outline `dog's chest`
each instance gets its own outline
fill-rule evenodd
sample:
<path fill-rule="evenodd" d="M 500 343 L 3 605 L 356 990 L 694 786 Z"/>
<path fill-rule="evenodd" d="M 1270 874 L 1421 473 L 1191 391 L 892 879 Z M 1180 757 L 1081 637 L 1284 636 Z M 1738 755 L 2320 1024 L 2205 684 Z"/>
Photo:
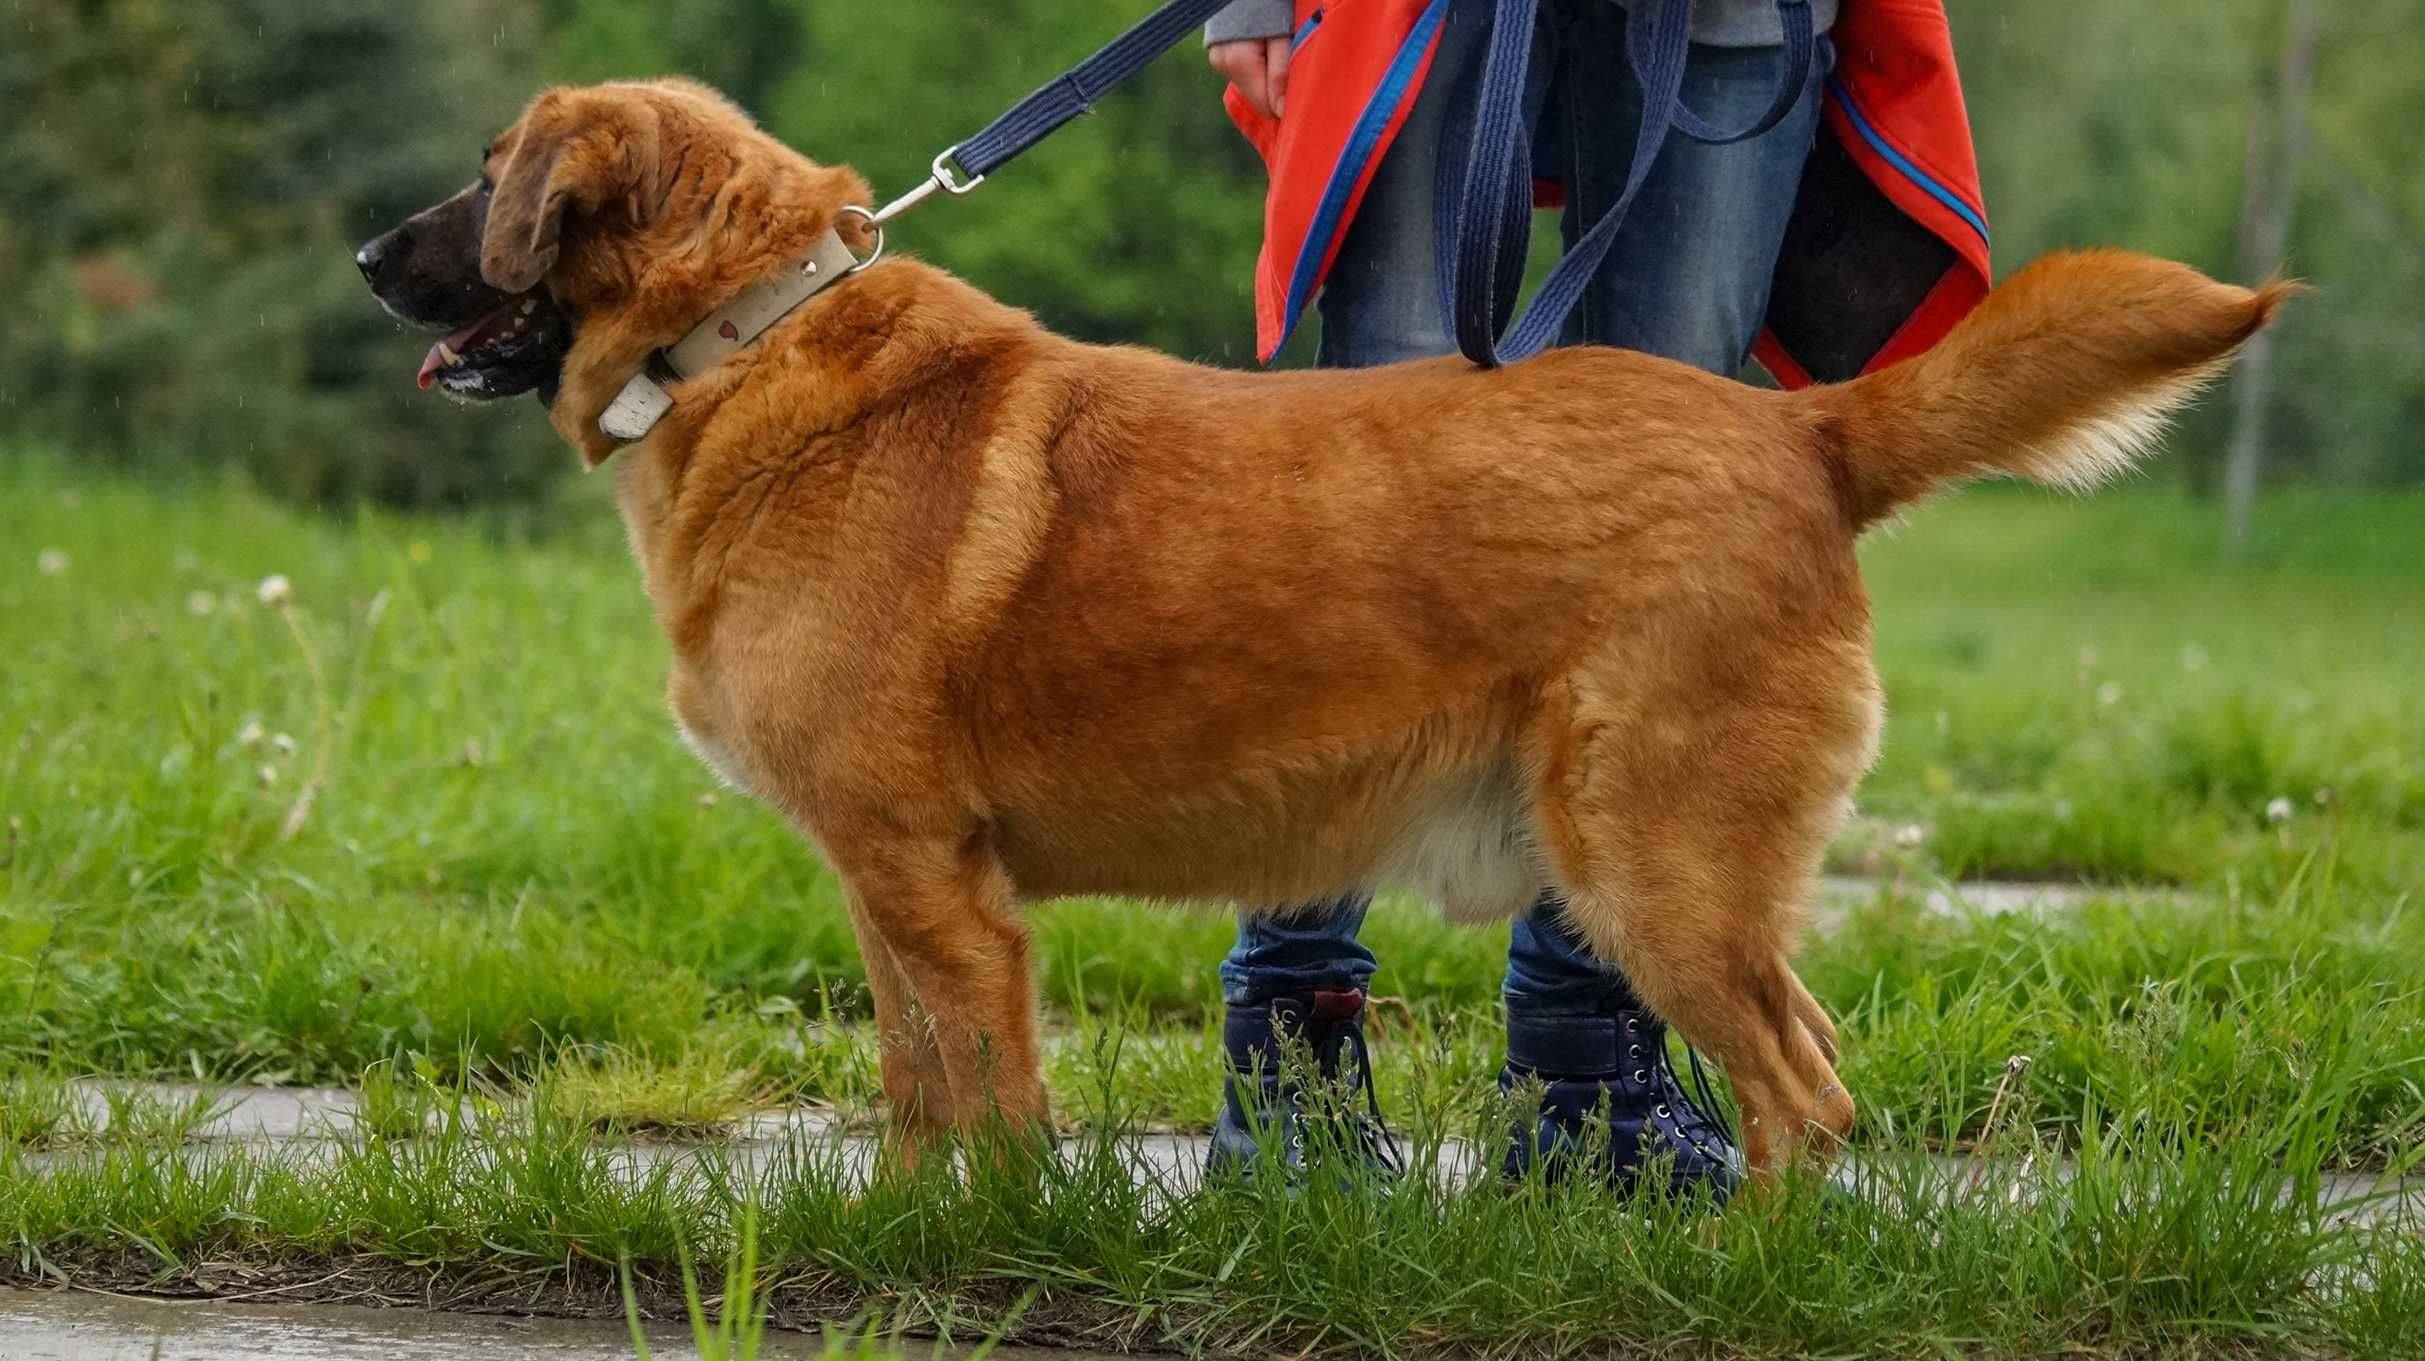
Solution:
<path fill-rule="evenodd" d="M 685 743 L 726 784 L 737 791 L 754 796 L 757 792 L 735 749 L 714 733 L 695 728 L 676 714 L 676 725 Z"/>
<path fill-rule="evenodd" d="M 739 716 L 724 689 L 704 678 L 698 668 L 677 657 L 667 690 L 668 708 L 683 741 L 724 783 L 739 792 L 762 798 L 768 793 L 752 772 L 753 762 L 747 758 Z"/>

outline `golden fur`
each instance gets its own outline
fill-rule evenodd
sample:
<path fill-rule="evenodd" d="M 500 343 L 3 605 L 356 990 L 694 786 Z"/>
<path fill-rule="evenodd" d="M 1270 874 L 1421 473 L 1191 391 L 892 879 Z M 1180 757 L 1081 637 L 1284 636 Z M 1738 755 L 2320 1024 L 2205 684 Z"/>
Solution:
<path fill-rule="evenodd" d="M 1852 1126 L 1831 1024 L 1788 966 L 1819 859 L 1875 749 L 1881 704 L 1853 541 L 1862 528 L 1947 481 L 1999 472 L 2082 486 L 2129 464 L 2164 412 L 2274 314 L 2286 287 L 2232 288 L 2178 265 L 2110 251 L 2054 257 L 2020 272 L 1936 351 L 1857 382 L 1794 393 L 1764 391 L 1635 352 L 1569 348 L 1490 373 L 1451 358 L 1358 372 L 1237 373 L 1063 339 L 948 274 L 896 254 L 821 294 L 726 364 L 674 388 L 679 403 L 649 437 L 620 451 L 595 425 L 623 381 L 718 304 L 803 253 L 867 185 L 777 144 L 709 90 L 669 81 L 546 92 L 496 144 L 483 273 L 509 292 L 542 283 L 581 319 L 550 420 L 594 465 L 615 455 L 618 501 L 674 661 L 669 702 L 686 735 L 725 776 L 794 820 L 843 876 L 874 999 L 893 1118 L 916 1141 L 987 1116 L 1044 1113 L 1023 901 L 1076 892 L 1259 906 L 1396 883 L 1428 891 L 1459 918 L 1507 916 L 1554 884 L 1587 941 L 1734 1081 L 1753 1168 L 1824 1154 Z"/>

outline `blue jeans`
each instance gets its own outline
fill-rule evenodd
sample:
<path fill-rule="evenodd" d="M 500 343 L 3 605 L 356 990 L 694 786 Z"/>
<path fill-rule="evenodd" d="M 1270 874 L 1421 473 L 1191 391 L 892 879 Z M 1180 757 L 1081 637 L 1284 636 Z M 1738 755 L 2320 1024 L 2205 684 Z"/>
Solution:
<path fill-rule="evenodd" d="M 1655 353 L 1728 375 L 1741 370 L 1762 322 L 1778 252 L 1818 123 L 1821 81 L 1815 76 L 1797 109 L 1769 133 L 1731 146 L 1710 146 L 1673 133 L 1562 338 Z M 1446 101 L 1473 97 L 1467 75 L 1480 62 L 1483 7 L 1452 5 L 1432 74 L 1367 192 L 1318 303 L 1323 323 L 1318 362 L 1325 367 L 1365 366 L 1453 352 L 1440 311 L 1433 258 L 1433 187 Z M 1572 243 L 1622 190 L 1638 122 L 1641 95 L 1624 55 L 1624 10 L 1607 0 L 1549 0 L 1535 31 L 1528 102 L 1538 159 L 1567 184 L 1563 239 Z M 1367 987 L 1377 960 L 1357 938 L 1371 898 L 1360 892 L 1275 917 L 1241 915 L 1236 943 L 1220 969 L 1225 998 L 1242 1005 L 1316 987 Z M 1512 928 L 1504 990 L 1510 1015 L 1596 1013 L 1639 1005 L 1619 970 L 1594 958 L 1566 921 L 1560 896 L 1547 892 Z M 1782 49 L 1695 47 L 1683 81 L 1687 106 L 1720 127 L 1742 127 L 1767 107 L 1779 77 Z"/>

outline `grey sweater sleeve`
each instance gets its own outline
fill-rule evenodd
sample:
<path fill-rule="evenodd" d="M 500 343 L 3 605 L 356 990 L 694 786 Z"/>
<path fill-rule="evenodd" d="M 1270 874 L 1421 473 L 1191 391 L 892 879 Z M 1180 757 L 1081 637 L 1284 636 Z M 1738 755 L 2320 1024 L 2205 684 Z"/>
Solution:
<path fill-rule="evenodd" d="M 1216 13 L 1206 25 L 1205 40 L 1207 46 L 1230 41 L 1267 38 L 1292 34 L 1294 27 L 1294 8 L 1292 0 L 1236 0 Z"/>

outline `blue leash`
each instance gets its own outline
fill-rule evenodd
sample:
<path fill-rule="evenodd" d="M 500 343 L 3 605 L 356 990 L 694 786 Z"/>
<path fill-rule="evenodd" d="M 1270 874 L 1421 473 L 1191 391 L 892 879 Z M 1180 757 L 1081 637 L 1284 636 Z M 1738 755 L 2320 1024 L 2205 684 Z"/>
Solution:
<path fill-rule="evenodd" d="M 1227 0 L 1171 0 L 1058 79 L 1046 84 L 958 145 L 954 159 L 972 175 L 981 177 L 1017 156 L 1090 108 L 1098 97 L 1130 78 L 1226 6 Z"/>
<path fill-rule="evenodd" d="M 1226 0 L 1170 0 L 1065 74 L 1044 85 L 979 130 L 935 157 L 930 179 L 869 216 L 877 227 L 939 189 L 958 195 L 969 192 L 988 175 L 1090 109 L 1100 96 L 1132 77 L 1230 3 Z"/>
<path fill-rule="evenodd" d="M 1642 116 L 1624 190 L 1551 272 L 1526 314 L 1500 339 L 1504 311 L 1512 310 L 1530 240 L 1529 137 L 1523 121 L 1523 100 L 1537 0 L 1448 0 L 1451 4 L 1496 6 L 1475 101 L 1452 101 L 1436 187 L 1436 263 L 1442 308 L 1462 354 L 1486 369 L 1526 358 L 1552 345 L 1604 258 L 1671 130 L 1708 144 L 1745 140 L 1773 129 L 1799 101 L 1810 77 L 1815 42 L 1808 0 L 1777 0 L 1784 42 L 1784 77 L 1768 110 L 1741 131 L 1718 130 L 1682 104 L 1681 85 L 1690 46 L 1692 0 L 1630 0 L 1626 33 L 1629 63 L 1643 92 Z M 930 179 L 867 217 L 876 228 L 938 190 L 965 195 L 990 174 L 1092 107 L 1100 96 L 1130 78 L 1224 7 L 1229 0 L 1170 0 L 1065 74 L 1038 89 L 971 136 L 935 157 Z"/>
<path fill-rule="evenodd" d="M 1604 259 L 1628 210 L 1647 178 L 1670 129 L 1711 145 L 1742 141 L 1772 130 L 1799 101 L 1810 77 L 1815 42 L 1808 0 L 1777 0 L 1784 41 L 1784 76 L 1769 108 L 1749 126 L 1733 132 L 1719 130 L 1684 107 L 1680 90 L 1690 46 L 1692 0 L 1630 0 L 1626 33 L 1627 57 L 1644 96 L 1639 129 L 1622 194 L 1560 260 L 1521 319 L 1499 339 L 1520 283 L 1531 231 L 1530 154 L 1523 104 L 1537 0 L 1497 0 L 1476 101 L 1452 103 L 1435 189 L 1436 265 L 1443 310 L 1462 353 L 1479 367 L 1495 367 L 1529 357 L 1552 345 Z M 1478 4 L 1494 0 L 1450 0 Z"/>

